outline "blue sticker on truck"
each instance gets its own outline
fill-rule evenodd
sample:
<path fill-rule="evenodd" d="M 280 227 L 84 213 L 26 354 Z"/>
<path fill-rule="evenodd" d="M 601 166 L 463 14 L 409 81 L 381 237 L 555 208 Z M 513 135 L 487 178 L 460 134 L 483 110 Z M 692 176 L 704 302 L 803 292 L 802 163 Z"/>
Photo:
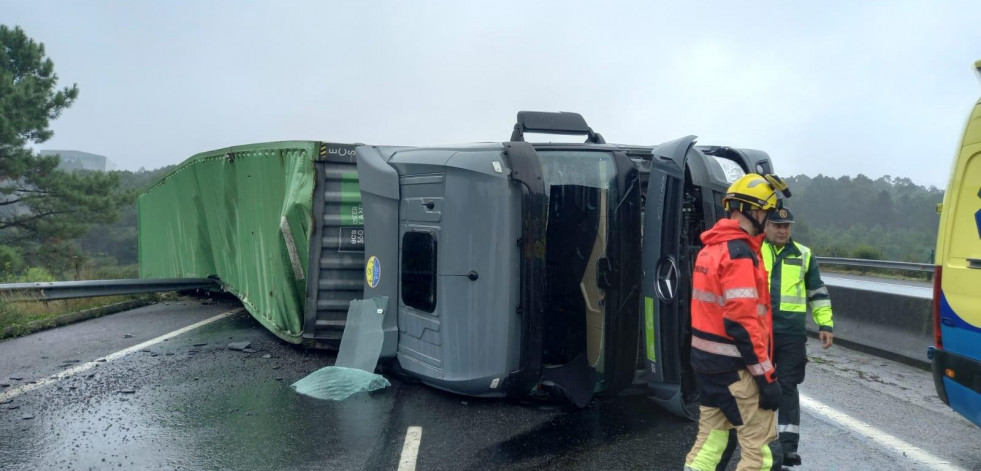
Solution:
<path fill-rule="evenodd" d="M 371 256 L 366 263 L 365 271 L 366 281 L 371 288 L 376 288 L 380 280 L 381 272 L 381 267 L 380 262 L 376 256 Z"/>

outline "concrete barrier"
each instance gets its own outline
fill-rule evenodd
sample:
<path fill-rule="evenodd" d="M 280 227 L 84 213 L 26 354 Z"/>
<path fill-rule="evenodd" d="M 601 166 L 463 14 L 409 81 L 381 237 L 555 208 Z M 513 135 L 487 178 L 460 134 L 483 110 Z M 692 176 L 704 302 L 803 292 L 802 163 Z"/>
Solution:
<path fill-rule="evenodd" d="M 930 364 L 926 356 L 927 348 L 933 344 L 932 299 L 925 297 L 923 286 L 909 286 L 907 290 L 892 283 L 888 289 L 879 290 L 857 280 L 838 279 L 826 280 L 831 296 L 834 315 L 834 331 L 836 343 L 924 368 L 929 368 Z M 809 319 L 808 330 L 816 334 L 816 326 Z"/>

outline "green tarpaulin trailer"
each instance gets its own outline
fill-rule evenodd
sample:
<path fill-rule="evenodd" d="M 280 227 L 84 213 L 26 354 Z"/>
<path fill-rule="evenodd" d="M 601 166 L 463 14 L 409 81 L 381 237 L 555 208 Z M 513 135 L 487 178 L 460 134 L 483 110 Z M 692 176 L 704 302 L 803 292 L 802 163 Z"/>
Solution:
<path fill-rule="evenodd" d="M 363 225 L 357 175 L 352 146 L 313 142 L 277 142 L 234 147 L 195 155 L 140 195 L 138 202 L 140 273 L 142 278 L 195 277 L 219 277 L 224 289 L 238 297 L 257 320 L 279 337 L 291 343 L 302 343 L 305 329 L 311 339 L 339 341 L 349 301 L 362 295 Z M 332 274 L 324 280 L 332 296 L 316 300 L 313 309 L 335 314 L 305 326 L 309 273 L 321 270 Z M 336 249 L 332 255 L 310 257 L 310 251 L 322 246 L 313 236 L 327 237 Z M 315 202 L 319 213 L 314 215 Z"/>

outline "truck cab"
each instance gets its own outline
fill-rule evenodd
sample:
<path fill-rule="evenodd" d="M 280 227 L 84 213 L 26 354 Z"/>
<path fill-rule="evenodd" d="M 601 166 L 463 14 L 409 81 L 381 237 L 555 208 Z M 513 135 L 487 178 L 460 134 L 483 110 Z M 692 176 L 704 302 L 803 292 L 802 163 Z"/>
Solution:
<path fill-rule="evenodd" d="M 456 393 L 484 397 L 549 396 L 575 407 L 583 407 L 597 394 L 615 394 L 634 384 L 648 386 L 657 401 L 681 416 L 694 417 L 697 407 L 688 357 L 690 342 L 689 304 L 691 268 L 700 244 L 699 234 L 724 216 L 720 198 L 730 183 L 747 172 L 772 173 L 768 155 L 758 151 L 695 145 L 694 135 L 651 147 L 609 144 L 576 113 L 520 112 L 509 141 L 441 147 L 352 146 L 350 164 L 355 165 L 363 216 L 363 298 L 387 297 L 381 356 L 428 385 Z M 586 137 L 583 143 L 527 143 L 525 133 Z M 307 306 L 327 305 L 314 294 Z M 317 320 L 308 313 L 308 325 Z"/>

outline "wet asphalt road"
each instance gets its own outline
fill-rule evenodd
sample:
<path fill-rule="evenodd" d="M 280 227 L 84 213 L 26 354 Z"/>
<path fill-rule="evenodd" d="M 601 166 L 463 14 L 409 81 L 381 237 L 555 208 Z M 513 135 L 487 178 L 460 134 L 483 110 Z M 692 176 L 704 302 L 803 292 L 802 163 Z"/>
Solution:
<path fill-rule="evenodd" d="M 0 343 L 0 389 L 0 422 L 0 469 L 397 469 L 408 427 L 422 427 L 417 470 L 513 469 L 680 469 L 697 427 L 661 410 L 640 394 L 597 400 L 584 410 L 570 413 L 549 404 L 473 399 L 450 394 L 389 375 L 393 387 L 339 402 L 322 401 L 295 394 L 288 385 L 333 361 L 332 354 L 289 345 L 274 337 L 243 311 L 134 352 L 102 363 L 68 377 L 20 394 L 11 395 L 26 384 L 96 360 L 145 341 L 234 309 L 235 304 L 203 304 L 191 298 L 181 303 L 159 304 Z M 892 441 L 868 436 L 815 409 L 803 409 L 804 469 L 981 469 L 980 431 L 938 402 L 928 372 L 836 347 L 822 352 L 810 341 L 811 363 L 802 391 L 808 397 L 890 436 Z M 953 464 L 928 467 L 916 449 Z M 230 342 L 251 342 L 248 352 L 229 350 Z M 895 443 L 911 445 L 909 457 Z"/>

